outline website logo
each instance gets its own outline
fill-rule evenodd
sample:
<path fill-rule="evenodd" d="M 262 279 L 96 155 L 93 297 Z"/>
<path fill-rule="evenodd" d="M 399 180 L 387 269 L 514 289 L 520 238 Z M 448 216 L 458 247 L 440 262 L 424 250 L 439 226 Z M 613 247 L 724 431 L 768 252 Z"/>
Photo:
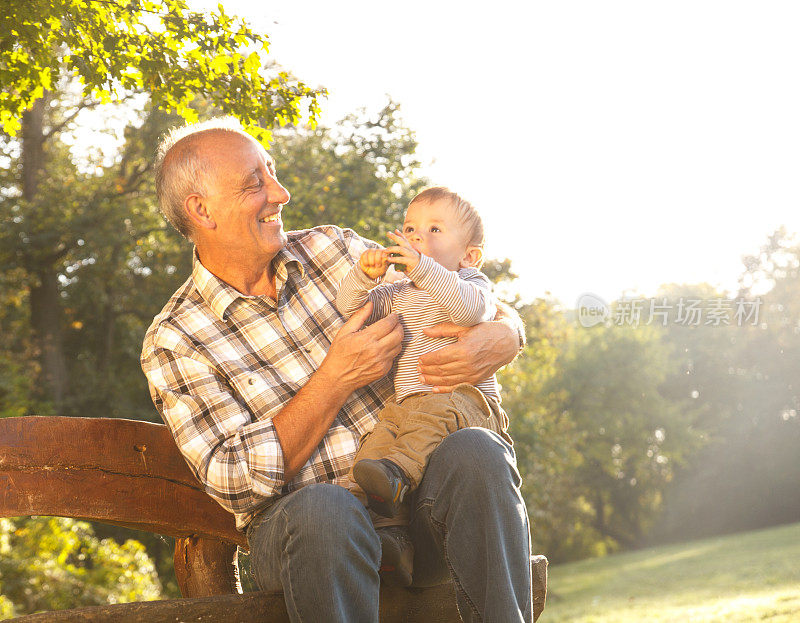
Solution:
<path fill-rule="evenodd" d="M 590 293 L 584 293 L 578 299 L 576 305 L 578 320 L 581 326 L 585 328 L 589 328 L 604 323 L 610 318 L 611 312 L 607 303 L 600 296 Z"/>

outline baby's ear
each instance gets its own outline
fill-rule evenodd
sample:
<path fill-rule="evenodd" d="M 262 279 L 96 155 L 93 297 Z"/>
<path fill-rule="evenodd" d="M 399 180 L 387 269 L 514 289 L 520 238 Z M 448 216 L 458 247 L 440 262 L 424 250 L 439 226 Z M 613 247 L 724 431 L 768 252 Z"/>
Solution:
<path fill-rule="evenodd" d="M 471 267 L 478 268 L 482 265 L 483 259 L 483 248 L 476 246 L 468 246 L 464 256 L 459 264 L 459 268 L 467 268 Z"/>

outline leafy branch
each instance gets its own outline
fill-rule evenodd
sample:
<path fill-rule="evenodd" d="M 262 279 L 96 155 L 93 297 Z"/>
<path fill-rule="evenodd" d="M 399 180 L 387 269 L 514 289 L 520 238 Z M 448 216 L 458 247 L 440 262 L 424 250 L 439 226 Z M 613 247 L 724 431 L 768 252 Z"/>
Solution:
<path fill-rule="evenodd" d="M 126 97 L 128 92 L 148 90 L 155 107 L 175 112 L 191 122 L 197 114 L 189 105 L 198 95 L 227 114 L 235 115 L 261 139 L 269 138 L 269 128 L 299 121 L 304 107 L 313 125 L 319 113 L 319 99 L 327 94 L 323 88 L 312 88 L 283 71 L 277 71 L 264 59 L 269 49 L 268 36 L 254 32 L 245 21 L 227 15 L 220 4 L 217 11 L 204 14 L 191 11 L 183 0 L 6 0 L 0 30 L 0 126 L 13 137 L 21 130 L 21 115 L 58 82 L 63 71 L 79 78 L 85 97 L 103 102 Z"/>

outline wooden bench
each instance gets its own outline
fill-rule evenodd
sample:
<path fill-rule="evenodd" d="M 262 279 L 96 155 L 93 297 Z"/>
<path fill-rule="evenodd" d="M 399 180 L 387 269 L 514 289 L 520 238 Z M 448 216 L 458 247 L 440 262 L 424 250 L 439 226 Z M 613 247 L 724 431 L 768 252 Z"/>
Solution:
<path fill-rule="evenodd" d="M 14 621 L 81 622 L 208 621 L 288 621 L 282 594 L 265 592 L 241 593 L 236 548 L 247 550 L 246 537 L 235 529 L 233 517 L 204 492 L 177 449 L 165 425 L 122 419 L 30 416 L 0 419 L 0 517 L 40 515 L 69 517 L 102 522 L 175 537 L 175 574 L 183 599 L 100 606 L 24 616 Z M 380 614 L 382 622 L 417 621 L 429 623 L 459 621 L 452 584 L 423 589 L 381 587 Z M 532 557 L 535 618 L 543 611 L 546 596 L 547 560 L 541 555 Z"/>

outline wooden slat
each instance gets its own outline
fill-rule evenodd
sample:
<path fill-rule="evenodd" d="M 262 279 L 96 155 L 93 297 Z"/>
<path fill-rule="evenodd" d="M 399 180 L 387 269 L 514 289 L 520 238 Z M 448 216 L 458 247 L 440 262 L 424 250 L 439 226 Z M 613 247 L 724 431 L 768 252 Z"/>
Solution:
<path fill-rule="evenodd" d="M 285 623 L 289 621 L 282 593 L 255 592 L 241 595 L 228 595 L 201 598 L 169 600 L 100 606 L 64 611 L 57 611 L 19 617 L 11 620 L 20 623 L 145 623 L 173 621 L 185 623 L 254 623 L 258 622 Z M 385 623 L 454 623 L 460 621 L 451 584 L 424 589 L 407 589 L 382 587 L 380 599 L 380 622 Z M 324 613 L 320 613 L 319 621 L 325 621 Z"/>
<path fill-rule="evenodd" d="M 199 536 L 213 538 L 247 547 L 245 535 L 235 530 L 234 518 L 205 493 L 189 469 L 165 426 L 130 420 L 100 418 L 30 417 L 0 419 L 0 516 L 41 515 L 65 516 L 100 521 L 177 537 Z"/>
<path fill-rule="evenodd" d="M 216 623 L 222 621 L 233 623 L 254 623 L 258 622 L 285 623 L 289 621 L 282 593 L 266 592 L 253 592 L 240 595 L 224 595 L 212 597 L 118 604 L 36 614 L 12 619 L 17 623 L 145 623 L 173 621 L 185 623 Z M 382 586 L 380 596 L 380 623 L 455 623 L 460 621 L 452 583 L 424 589 L 406 589 Z M 531 559 L 534 582 L 534 620 L 538 619 L 544 607 L 544 595 L 546 591 L 547 561 L 543 556 L 536 556 Z"/>
<path fill-rule="evenodd" d="M 231 595 L 201 598 L 164 600 L 90 607 L 70 610 L 53 611 L 19 617 L 11 620 L 17 623 L 156 623 L 174 622 L 189 623 L 247 623 L 252 622 L 289 623 L 282 594 L 256 593 L 248 593 L 243 595 Z"/>
<path fill-rule="evenodd" d="M 27 416 L 0 420 L 0 466 L 6 469 L 45 468 L 89 469 L 168 479 L 184 484 L 190 488 L 202 489 L 175 445 L 169 430 L 164 425 L 141 421 L 111 418 L 88 418 L 53 416 Z"/>
<path fill-rule="evenodd" d="M 289 623 L 282 593 L 266 592 L 253 592 L 240 595 L 224 595 L 213 597 L 168 600 L 122 604 L 50 612 L 20 617 L 12 620 L 18 623 L 145 623 L 173 621 L 185 623 L 254 623 L 267 621 L 271 623 Z M 380 623 L 455 623 L 461 620 L 458 614 L 453 586 L 448 584 L 424 589 L 410 589 L 382 586 L 380 596 Z M 546 559 L 537 556 L 533 558 L 534 578 L 546 580 Z M 538 619 L 544 606 L 543 587 L 540 601 L 537 597 L 536 579 L 534 583 L 534 620 Z M 319 621 L 325 620 L 321 612 Z"/>

